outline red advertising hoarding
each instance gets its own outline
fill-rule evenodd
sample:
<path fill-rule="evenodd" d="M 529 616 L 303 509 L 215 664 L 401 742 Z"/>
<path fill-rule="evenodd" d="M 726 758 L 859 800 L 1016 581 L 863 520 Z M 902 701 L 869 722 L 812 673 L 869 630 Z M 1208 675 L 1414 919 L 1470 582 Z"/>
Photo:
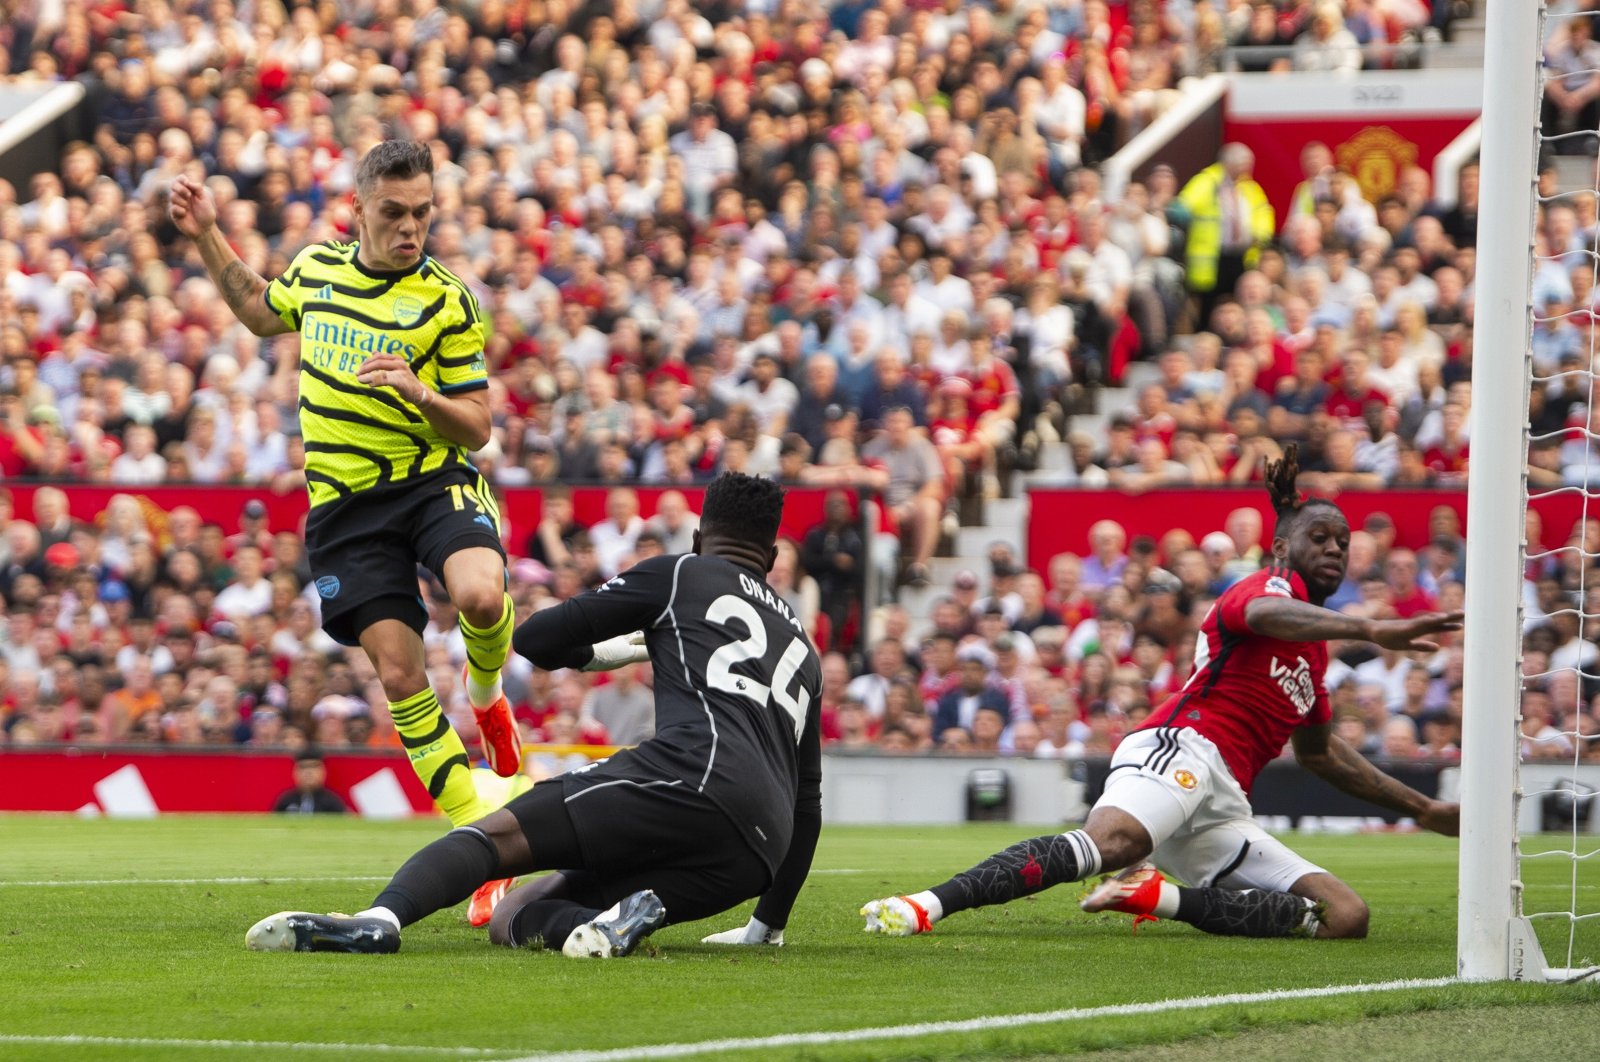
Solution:
<path fill-rule="evenodd" d="M 141 817 L 176 812 L 269 812 L 278 796 L 293 787 L 293 758 L 286 753 L 256 753 L 222 749 L 167 749 L 145 752 L 82 747 L 0 749 L 0 769 L 7 781 L 0 789 L 0 812 L 60 812 L 118 817 Z M 415 776 L 403 752 L 326 754 L 327 785 L 354 811 L 377 819 L 436 813 L 428 793 Z"/>
<path fill-rule="evenodd" d="M 238 530 L 242 507 L 252 499 L 266 504 L 270 530 L 300 530 L 308 505 L 304 491 L 276 494 L 259 487 L 240 487 L 203 484 L 121 488 L 113 486 L 59 484 L 67 492 L 72 517 L 93 524 L 116 494 L 128 494 L 141 502 L 148 526 L 160 536 L 168 512 L 182 505 L 195 509 L 203 520 L 217 522 L 230 534 Z M 511 488 L 501 491 L 502 512 L 507 524 L 503 538 L 512 554 L 519 555 L 541 518 L 543 493 L 539 488 Z M 787 489 L 781 534 L 799 541 L 808 530 L 822 520 L 827 490 L 812 488 Z M 571 491 L 577 521 L 587 525 L 604 519 L 607 487 L 573 487 Z M 24 520 L 32 516 L 32 498 L 39 485 L 10 485 L 17 515 Z M 658 497 L 671 487 L 641 487 L 637 488 L 643 517 L 653 516 Z M 698 512 L 704 492 L 702 487 L 682 488 L 692 510 Z"/>

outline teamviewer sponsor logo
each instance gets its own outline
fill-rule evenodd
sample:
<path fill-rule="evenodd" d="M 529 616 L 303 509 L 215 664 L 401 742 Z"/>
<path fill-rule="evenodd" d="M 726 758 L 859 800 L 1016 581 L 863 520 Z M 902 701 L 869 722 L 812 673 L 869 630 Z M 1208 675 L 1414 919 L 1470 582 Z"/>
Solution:
<path fill-rule="evenodd" d="M 1301 716 L 1309 714 L 1315 702 L 1315 685 L 1311 676 L 1309 664 L 1301 657 L 1296 657 L 1296 666 L 1291 667 L 1283 664 L 1275 656 L 1271 662 L 1270 673 L 1278 683 L 1285 694 L 1294 705 Z"/>

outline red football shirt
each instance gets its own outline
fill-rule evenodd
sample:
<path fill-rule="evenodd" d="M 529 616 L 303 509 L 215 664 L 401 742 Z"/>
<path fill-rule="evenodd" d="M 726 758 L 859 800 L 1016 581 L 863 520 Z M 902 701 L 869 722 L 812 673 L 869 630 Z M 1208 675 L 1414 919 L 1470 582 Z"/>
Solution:
<path fill-rule="evenodd" d="M 1469 444 L 1463 443 L 1456 447 L 1448 448 L 1442 444 L 1425 451 L 1424 463 L 1428 468 L 1441 475 L 1464 479 L 1469 467 Z"/>
<path fill-rule="evenodd" d="M 1247 795 L 1261 769 L 1279 754 L 1295 728 L 1326 723 L 1331 720 L 1331 707 L 1323 684 L 1328 660 L 1326 642 L 1289 642 L 1252 633 L 1245 620 L 1246 606 L 1256 597 L 1275 596 L 1309 600 L 1302 577 L 1286 568 L 1272 565 L 1247 577 L 1223 592 L 1203 621 L 1196 649 L 1193 673 L 1183 687 L 1154 710 L 1140 729 L 1163 727 L 1192 728 L 1217 746 L 1223 759 Z"/>
<path fill-rule="evenodd" d="M 973 416 L 978 417 L 998 409 L 1006 401 L 1020 394 L 1016 376 L 1011 366 L 1002 359 L 991 357 L 981 371 L 975 369 L 964 376 L 973 385 L 973 392 L 969 402 Z"/>

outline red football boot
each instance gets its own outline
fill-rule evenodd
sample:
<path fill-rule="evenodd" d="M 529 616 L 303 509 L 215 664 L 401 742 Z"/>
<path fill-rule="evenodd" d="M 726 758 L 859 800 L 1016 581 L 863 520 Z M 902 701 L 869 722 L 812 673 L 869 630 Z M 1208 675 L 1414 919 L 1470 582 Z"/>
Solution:
<path fill-rule="evenodd" d="M 521 738 L 507 698 L 503 694 L 487 708 L 472 707 L 480 735 L 482 751 L 492 770 L 501 777 L 512 777 L 519 771 L 521 758 Z M 467 671 L 464 665 L 462 678 L 465 684 Z"/>
<path fill-rule="evenodd" d="M 515 883 L 515 879 L 508 878 L 489 881 L 484 884 L 474 893 L 469 902 L 468 915 L 469 924 L 474 927 L 482 927 L 490 922 L 494 909 Z"/>
<path fill-rule="evenodd" d="M 1141 922 L 1158 920 L 1154 912 L 1160 897 L 1165 878 L 1157 868 L 1144 862 L 1125 869 L 1104 881 L 1081 902 L 1080 908 L 1088 913 L 1111 910 L 1135 915 L 1135 928 Z"/>

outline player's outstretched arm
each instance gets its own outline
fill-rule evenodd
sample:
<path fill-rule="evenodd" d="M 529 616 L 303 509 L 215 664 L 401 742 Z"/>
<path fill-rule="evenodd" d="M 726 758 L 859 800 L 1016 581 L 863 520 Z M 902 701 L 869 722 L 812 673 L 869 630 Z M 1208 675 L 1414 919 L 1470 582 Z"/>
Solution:
<path fill-rule="evenodd" d="M 513 650 L 543 670 L 574 669 L 603 670 L 640 659 L 643 645 L 631 642 L 625 646 L 617 641 L 652 627 L 670 606 L 677 588 L 676 567 L 684 558 L 671 556 L 652 558 L 610 580 L 598 589 L 580 594 L 559 605 L 536 612 L 517 628 L 513 636 Z M 611 658 L 628 656 L 618 663 Z"/>
<path fill-rule="evenodd" d="M 1292 737 L 1292 743 L 1297 762 L 1342 791 L 1412 818 L 1425 828 L 1451 837 L 1459 834 L 1459 805 L 1430 798 L 1383 772 L 1332 731 L 1330 724 L 1297 728 Z"/>
<path fill-rule="evenodd" d="M 649 662 L 649 651 L 643 631 L 628 635 L 618 636 L 595 644 L 591 647 L 593 658 L 581 669 L 589 672 L 610 671 L 632 664 Z"/>
<path fill-rule="evenodd" d="M 1250 600 L 1245 611 L 1246 622 L 1253 633 L 1289 641 L 1310 641 L 1339 639 L 1368 641 L 1396 651 L 1436 651 L 1440 645 L 1427 639 L 1428 635 L 1461 629 L 1463 613 L 1424 613 L 1404 620 L 1373 620 L 1337 612 L 1298 599 L 1274 596 L 1263 596 Z"/>
<path fill-rule="evenodd" d="M 265 337 L 293 331 L 268 305 L 264 298 L 268 283 L 241 260 L 224 238 L 217 225 L 217 214 L 214 196 L 205 185 L 186 176 L 179 176 L 172 183 L 169 202 L 169 214 L 179 232 L 193 241 L 200 252 L 209 275 L 235 316 L 255 335 Z"/>

